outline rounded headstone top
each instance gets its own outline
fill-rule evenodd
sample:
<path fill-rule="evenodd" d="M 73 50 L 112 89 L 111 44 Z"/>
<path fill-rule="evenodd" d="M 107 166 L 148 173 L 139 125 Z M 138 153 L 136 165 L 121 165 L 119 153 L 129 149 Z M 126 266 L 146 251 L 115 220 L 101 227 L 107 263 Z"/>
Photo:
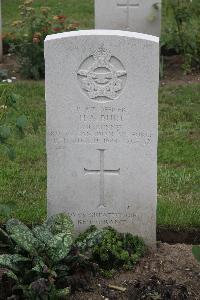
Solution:
<path fill-rule="evenodd" d="M 49 35 L 46 37 L 45 42 L 51 41 L 52 40 L 56 40 L 64 38 L 78 37 L 81 36 L 113 36 L 128 37 L 133 38 L 150 41 L 157 43 L 159 43 L 159 37 L 154 36 L 146 34 L 134 32 L 117 30 L 105 30 L 98 29 L 94 30 L 83 30 L 67 32 Z"/>

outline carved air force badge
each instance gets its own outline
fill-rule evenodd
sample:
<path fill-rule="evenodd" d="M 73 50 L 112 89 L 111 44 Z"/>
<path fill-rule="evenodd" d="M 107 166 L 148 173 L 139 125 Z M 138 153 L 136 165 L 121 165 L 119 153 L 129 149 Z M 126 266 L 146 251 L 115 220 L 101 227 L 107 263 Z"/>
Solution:
<path fill-rule="evenodd" d="M 104 48 L 105 47 L 100 47 L 90 56 L 84 60 L 79 69 L 77 73 L 79 82 L 82 89 L 87 95 L 91 99 L 98 102 L 106 102 L 114 100 L 118 98 L 125 86 L 127 75 L 127 73 L 123 65 L 119 59 L 111 55 L 110 51 Z"/>

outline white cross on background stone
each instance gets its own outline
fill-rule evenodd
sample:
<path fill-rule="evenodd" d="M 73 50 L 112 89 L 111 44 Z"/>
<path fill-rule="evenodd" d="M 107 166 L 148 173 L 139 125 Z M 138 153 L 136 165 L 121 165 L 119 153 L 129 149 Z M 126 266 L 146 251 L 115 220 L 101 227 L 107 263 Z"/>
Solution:
<path fill-rule="evenodd" d="M 139 5 L 138 0 L 122 0 L 117 2 L 117 6 L 121 8 L 126 8 L 127 22 L 127 30 L 130 30 L 130 8 L 139 8 L 140 3 Z"/>
<path fill-rule="evenodd" d="M 99 208 L 102 207 L 106 207 L 104 191 L 105 191 L 104 180 L 104 174 L 111 175 L 119 175 L 120 173 L 120 168 L 116 170 L 105 170 L 104 167 L 104 152 L 107 150 L 105 149 L 97 149 L 100 153 L 100 169 L 98 170 L 89 170 L 85 168 L 84 167 L 85 175 L 100 175 L 100 202 L 98 206 Z"/>

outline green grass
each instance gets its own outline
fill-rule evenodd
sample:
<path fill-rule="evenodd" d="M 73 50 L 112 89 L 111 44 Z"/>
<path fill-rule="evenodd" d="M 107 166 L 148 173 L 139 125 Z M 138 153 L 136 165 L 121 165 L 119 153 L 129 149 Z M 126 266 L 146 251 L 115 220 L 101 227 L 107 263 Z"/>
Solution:
<path fill-rule="evenodd" d="M 0 202 L 5 202 L 13 201 L 17 203 L 17 208 L 15 215 L 19 218 L 29 223 L 42 221 L 46 213 L 46 165 L 45 142 L 45 114 L 44 91 L 44 85 L 41 83 L 20 83 L 13 86 L 13 92 L 22 96 L 21 101 L 19 101 L 19 107 L 29 118 L 30 121 L 37 117 L 40 126 L 37 134 L 36 135 L 30 127 L 25 138 L 24 139 L 15 141 L 16 145 L 17 159 L 13 162 L 9 161 L 3 153 L 3 148 L 1 148 L 0 159 Z"/>
<path fill-rule="evenodd" d="M 159 120 L 159 151 L 158 159 L 159 163 L 158 174 L 158 225 L 177 227 L 176 228 L 200 227 L 200 187 L 199 183 L 200 173 L 200 145 L 199 141 L 200 135 L 200 104 L 199 100 L 200 88 L 200 84 L 190 84 L 192 85 L 182 86 L 161 87 L 160 91 Z M 13 162 L 9 161 L 2 151 L 0 157 L 0 200 L 4 202 L 14 200 L 17 204 L 17 209 L 13 215 L 28 223 L 34 223 L 42 221 L 46 215 L 46 166 L 45 143 L 45 114 L 44 91 L 44 84 L 35 82 L 20 82 L 11 86 L 14 92 L 19 94 L 23 97 L 20 104 L 21 110 L 29 116 L 30 122 L 36 115 L 40 125 L 38 133 L 35 135 L 30 127 L 24 140 L 16 140 L 17 159 Z"/>
<path fill-rule="evenodd" d="M 200 145 L 199 141 L 200 137 L 200 103 L 199 99 L 200 89 L 200 84 L 187 85 L 189 86 L 169 87 L 161 88 L 160 93 L 159 143 L 159 152 L 158 160 L 159 164 L 158 179 L 158 225 L 165 225 L 182 227 L 189 226 L 200 226 L 200 187 L 199 183 L 200 173 Z"/>
<path fill-rule="evenodd" d="M 76 21 L 80 23 L 80 29 L 89 28 L 94 28 L 94 11 L 93 0 L 56 0 L 34 0 L 34 7 L 38 8 L 49 6 L 55 14 L 61 13 L 69 17 L 71 21 Z M 22 1 L 20 0 L 2 0 L 2 5 L 3 27 L 3 31 L 6 32 L 10 30 L 10 25 L 12 21 L 20 19 L 19 11 L 18 7 Z"/>

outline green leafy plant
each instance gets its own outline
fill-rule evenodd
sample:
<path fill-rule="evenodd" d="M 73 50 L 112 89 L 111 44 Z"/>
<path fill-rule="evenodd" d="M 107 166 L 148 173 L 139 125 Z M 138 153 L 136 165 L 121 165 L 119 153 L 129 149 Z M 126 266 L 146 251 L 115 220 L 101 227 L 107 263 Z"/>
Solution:
<path fill-rule="evenodd" d="M 59 214 L 49 218 L 41 225 L 36 226 L 31 229 L 18 220 L 14 219 L 8 220 L 4 228 L 0 228 L 0 249 L 2 254 L 0 256 L 0 296 L 4 294 L 4 298 L 14 297 L 10 299 L 39 299 L 43 300 L 50 299 L 66 299 L 71 291 L 86 287 L 89 280 L 99 269 L 105 275 L 110 275 L 116 268 L 121 267 L 128 269 L 132 267 L 140 258 L 145 252 L 146 248 L 144 242 L 139 238 L 130 234 L 122 234 L 109 227 L 102 229 L 97 229 L 94 225 L 85 232 L 79 235 L 75 242 L 73 239 L 73 231 L 74 227 L 72 222 L 68 215 L 63 214 Z"/>
<path fill-rule="evenodd" d="M 197 260 L 199 263 L 200 261 L 200 246 L 195 246 L 192 248 L 192 252 L 194 256 Z"/>
<path fill-rule="evenodd" d="M 130 269 L 145 253 L 146 247 L 142 239 L 129 233 L 123 234 L 118 232 L 111 227 L 107 227 L 103 229 L 98 229 L 94 226 L 92 226 L 84 233 L 79 236 L 76 241 L 75 244 L 78 248 L 80 252 L 85 254 L 99 265 L 101 269 L 106 270 L 112 270 L 121 267 L 126 269 Z"/>
<path fill-rule="evenodd" d="M 12 50 L 16 55 L 20 64 L 20 70 L 23 77 L 37 79 L 44 78 L 44 40 L 47 35 L 55 33 L 68 31 L 77 29 L 77 23 L 70 23 L 66 17 L 62 15 L 53 15 L 49 7 L 41 7 L 39 11 L 36 12 L 35 8 L 32 6 L 34 1 L 30 0 L 24 0 L 19 7 L 21 18 L 21 20 L 14 21 L 12 24 L 13 29 L 12 36 L 15 36 L 12 46 Z"/>
<path fill-rule="evenodd" d="M 9 250 L 9 254 L 4 254 L 0 255 L 0 273 L 2 273 L 2 277 L 0 280 L 0 289 L 4 286 L 5 282 L 9 280 L 10 287 L 7 291 L 7 297 L 20 295 L 21 299 L 65 299 L 69 294 L 69 290 L 68 285 L 60 289 L 55 285 L 63 274 L 64 273 L 56 271 L 62 269 L 66 272 L 69 268 L 61 263 L 69 254 L 73 240 L 72 236 L 73 230 L 73 224 L 70 218 L 65 213 L 50 217 L 44 224 L 35 227 L 31 230 L 24 224 L 18 220 L 14 219 L 10 219 L 6 224 L 6 230 L 0 229 L 0 240 L 4 242 L 5 249 Z"/>

